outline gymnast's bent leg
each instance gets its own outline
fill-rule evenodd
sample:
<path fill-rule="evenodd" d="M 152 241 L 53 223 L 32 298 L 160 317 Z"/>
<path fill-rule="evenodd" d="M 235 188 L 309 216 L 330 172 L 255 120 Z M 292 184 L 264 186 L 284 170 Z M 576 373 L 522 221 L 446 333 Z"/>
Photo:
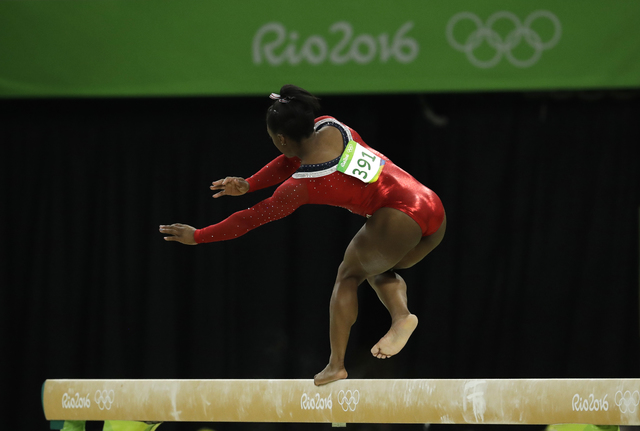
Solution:
<path fill-rule="evenodd" d="M 422 237 L 421 228 L 412 218 L 398 210 L 390 208 L 381 208 L 371 217 L 354 237 L 347 248 L 343 261 L 339 268 L 330 303 L 330 335 L 331 353 L 329 364 L 313 378 L 316 385 L 320 385 L 346 378 L 347 372 L 344 366 L 344 359 L 351 327 L 355 322 L 358 313 L 357 288 L 364 280 L 392 269 L 410 252 L 420 244 Z"/>
<path fill-rule="evenodd" d="M 410 313 L 407 306 L 406 284 L 401 276 L 392 270 L 368 278 L 368 282 L 376 292 L 379 298 L 391 315 L 392 323 L 390 329 L 371 350 L 372 355 L 380 359 L 385 359 L 396 354 L 403 348 L 418 322 L 417 317 Z M 406 255 L 395 265 L 394 269 L 403 269 L 408 268 L 416 264 L 437 247 L 442 240 L 446 230 L 446 216 L 439 228 L 434 234 L 422 238 L 417 246 Z"/>

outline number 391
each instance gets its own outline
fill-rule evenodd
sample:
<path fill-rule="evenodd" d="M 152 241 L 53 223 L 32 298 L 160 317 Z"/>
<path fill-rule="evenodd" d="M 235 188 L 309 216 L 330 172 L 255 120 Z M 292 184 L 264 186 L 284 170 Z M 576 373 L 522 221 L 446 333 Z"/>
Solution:
<path fill-rule="evenodd" d="M 363 157 L 367 157 L 371 159 L 371 162 L 375 162 L 376 158 L 374 155 L 367 153 L 363 151 L 362 154 L 362 158 L 357 159 L 357 164 L 362 168 L 366 168 L 367 171 L 363 171 L 359 169 L 354 168 L 351 174 L 358 175 L 362 174 L 362 179 L 367 179 L 369 170 L 370 172 L 372 168 L 370 163 Z"/>

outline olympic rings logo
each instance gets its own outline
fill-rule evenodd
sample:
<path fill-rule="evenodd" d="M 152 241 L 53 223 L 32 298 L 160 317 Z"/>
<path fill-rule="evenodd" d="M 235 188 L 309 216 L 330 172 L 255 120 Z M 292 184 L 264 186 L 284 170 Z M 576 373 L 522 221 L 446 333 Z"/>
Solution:
<path fill-rule="evenodd" d="M 560 40 L 562 29 L 559 19 L 551 11 L 539 10 L 531 13 L 522 23 L 516 15 L 507 11 L 496 12 L 490 16 L 485 25 L 478 16 L 470 12 L 461 12 L 453 16 L 447 24 L 446 33 L 449 44 L 455 49 L 465 53 L 469 61 L 475 66 L 481 68 L 490 68 L 498 64 L 504 55 L 512 65 L 521 68 L 526 68 L 531 66 L 539 60 L 543 51 L 553 48 Z M 531 28 L 532 23 L 539 19 L 548 19 L 554 27 L 554 33 L 550 40 L 543 42 L 539 34 Z M 462 44 L 454 36 L 454 29 L 459 22 L 464 20 L 469 20 L 476 26 L 476 30 L 471 33 Z M 517 58 L 512 54 L 512 49 L 518 46 L 523 40 L 534 50 L 533 54 L 529 59 L 523 60 Z M 514 28 L 504 39 L 493 29 L 493 25 L 500 19 L 506 19 L 513 23 Z M 497 52 L 490 60 L 481 60 L 474 56 L 474 52 L 485 41 Z"/>
<path fill-rule="evenodd" d="M 618 391 L 615 396 L 615 402 L 617 406 L 619 406 L 621 413 L 633 413 L 636 411 L 636 407 L 640 404 L 640 395 L 639 391 L 635 391 L 632 393 L 629 391 L 625 391 L 623 394 L 622 391 Z"/>
<path fill-rule="evenodd" d="M 353 391 L 349 390 L 345 391 L 341 389 L 338 394 L 338 402 L 342 408 L 345 412 L 349 410 L 355 411 L 356 407 L 359 402 L 360 395 L 358 390 Z"/>
<path fill-rule="evenodd" d="M 111 407 L 114 401 L 114 391 L 112 390 L 106 391 L 108 390 L 102 390 L 104 391 L 97 390 L 94 396 L 94 399 L 101 411 L 103 409 L 110 410 Z"/>

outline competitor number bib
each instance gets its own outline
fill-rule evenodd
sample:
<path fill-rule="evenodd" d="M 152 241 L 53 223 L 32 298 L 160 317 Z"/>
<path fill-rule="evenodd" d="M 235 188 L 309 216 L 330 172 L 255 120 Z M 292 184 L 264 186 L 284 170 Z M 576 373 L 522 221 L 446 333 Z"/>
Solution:
<path fill-rule="evenodd" d="M 372 183 L 377 181 L 385 163 L 385 161 L 355 141 L 351 140 L 347 145 L 342 155 L 338 164 L 337 170 L 348 175 L 355 177 L 366 183 Z"/>

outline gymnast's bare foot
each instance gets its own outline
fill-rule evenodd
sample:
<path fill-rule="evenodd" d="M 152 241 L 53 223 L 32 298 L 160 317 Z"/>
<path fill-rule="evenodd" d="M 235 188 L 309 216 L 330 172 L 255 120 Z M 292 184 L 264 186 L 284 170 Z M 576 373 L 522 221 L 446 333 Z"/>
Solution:
<path fill-rule="evenodd" d="M 348 374 L 344 367 L 333 366 L 329 363 L 324 370 L 314 376 L 314 385 L 319 386 L 324 385 L 335 381 L 347 378 Z"/>
<path fill-rule="evenodd" d="M 416 316 L 410 313 L 409 315 L 394 322 L 385 336 L 381 338 L 377 344 L 372 347 L 371 352 L 374 357 L 381 359 L 386 359 L 400 352 L 417 326 L 418 320 Z"/>

